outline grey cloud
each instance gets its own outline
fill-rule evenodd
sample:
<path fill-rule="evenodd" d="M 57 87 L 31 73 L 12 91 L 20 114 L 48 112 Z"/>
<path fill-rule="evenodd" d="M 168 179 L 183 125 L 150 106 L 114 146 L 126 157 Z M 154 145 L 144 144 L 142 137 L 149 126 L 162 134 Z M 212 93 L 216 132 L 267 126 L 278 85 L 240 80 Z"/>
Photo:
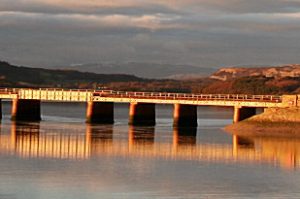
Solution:
<path fill-rule="evenodd" d="M 11 61 L 20 65 L 45 66 L 104 61 L 135 61 L 181 63 L 203 66 L 217 66 L 247 64 L 274 64 L 300 62 L 298 54 L 300 47 L 300 22 L 299 1 L 267 0 L 223 0 L 197 0 L 175 1 L 164 0 L 156 1 L 145 0 L 79 1 L 73 5 L 71 0 L 34 0 L 22 1 L 0 0 L 0 59 Z M 58 4 L 65 1 L 65 4 Z"/>
<path fill-rule="evenodd" d="M 300 3 L 299 1 L 287 0 L 251 0 L 244 0 L 234 1 L 234 0 L 230 2 L 232 3 L 225 4 L 219 7 L 220 10 L 227 11 L 235 13 L 289 13 L 296 12 L 300 10 Z"/>
<path fill-rule="evenodd" d="M 195 14 L 188 17 L 184 17 L 176 15 L 164 15 L 160 14 L 156 15 L 131 16 L 123 15 L 94 15 L 66 14 L 54 15 L 35 13 L 11 12 L 0 12 L 1 19 L 0 23 L 0 27 L 7 28 L 16 28 L 22 30 L 35 30 L 49 32 L 66 32 L 76 34 L 77 32 L 94 33 L 98 34 L 103 33 L 113 34 L 117 33 L 121 34 L 126 32 L 131 33 L 153 31 L 157 31 L 166 29 L 173 30 L 178 30 L 183 29 L 192 31 L 215 32 L 251 33 L 254 34 L 265 33 L 269 34 L 298 31 L 300 27 L 299 21 L 300 17 L 299 13 L 293 14 L 234 14 L 223 16 L 210 16 Z"/>
<path fill-rule="evenodd" d="M 187 0 L 187 4 L 185 1 L 177 1 L 181 2 L 179 10 L 180 9 L 184 8 L 188 11 L 193 12 L 199 11 L 211 13 L 218 14 L 218 12 L 229 13 L 288 13 L 299 12 L 300 8 L 300 2 L 297 0 L 222 0 Z"/>
<path fill-rule="evenodd" d="M 64 1 L 57 0 L 53 2 L 45 0 L 35 1 L 30 0 L 25 2 L 26 1 L 15 0 L 17 1 L 4 0 L 0 0 L 0 11 L 22 12 L 33 13 L 58 14 L 69 14 L 106 15 L 116 14 L 125 15 L 136 15 L 155 14 L 159 13 L 172 14 L 180 13 L 179 11 L 166 6 L 151 3 L 141 4 L 128 3 L 127 1 L 117 1 L 118 3 L 111 4 L 109 3 L 97 3 L 97 1 L 93 4 L 87 2 L 87 3 L 82 3 L 79 5 L 72 5 L 72 3 L 63 3 Z M 104 1 L 98 1 L 101 2 L 106 2 Z"/>
<path fill-rule="evenodd" d="M 14 28 L 25 31 L 31 30 L 32 31 L 58 33 L 62 33 L 67 32 L 72 34 L 83 33 L 81 32 L 94 34 L 105 33 L 112 34 L 116 33 L 137 32 L 154 31 L 160 29 L 170 29 L 177 28 L 177 25 L 172 22 L 176 16 L 170 15 L 149 15 L 137 16 L 115 15 L 81 15 L 77 14 L 67 15 L 54 15 L 35 13 L 11 12 L 2 12 L 0 15 L 1 19 L 0 23 L 0 27 L 8 29 Z"/>
<path fill-rule="evenodd" d="M 82 1 L 60 0 L 26 0 L 28 1 L 17 0 L 13 1 L 9 0 L 0 0 L 0 11 L 28 12 L 37 13 L 60 14 L 112 14 L 135 15 L 151 14 L 160 13 L 172 14 L 197 13 L 195 12 L 221 14 L 218 12 L 229 13 L 288 13 L 299 12 L 300 8 L 300 2 L 295 0 L 222 0 L 224 1 L 216 0 L 194 0 L 176 1 L 162 0 L 158 1 L 148 0 L 121 0 L 99 1 L 94 1 L 88 0 Z"/>

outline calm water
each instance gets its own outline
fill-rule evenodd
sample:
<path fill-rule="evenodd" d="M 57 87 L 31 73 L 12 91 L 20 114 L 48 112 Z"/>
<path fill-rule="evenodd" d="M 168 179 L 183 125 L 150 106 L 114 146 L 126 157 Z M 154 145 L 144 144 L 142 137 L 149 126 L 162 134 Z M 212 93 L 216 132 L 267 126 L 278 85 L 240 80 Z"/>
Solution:
<path fill-rule="evenodd" d="M 233 136 L 222 131 L 222 127 L 232 122 L 232 110 L 224 109 L 198 107 L 198 119 L 199 127 L 195 129 L 172 129 L 172 108 L 168 106 L 157 106 L 157 124 L 155 128 L 147 127 L 128 127 L 127 122 L 128 107 L 124 105 L 115 105 L 115 125 L 101 125 L 93 126 L 84 124 L 85 104 L 42 104 L 43 121 L 39 123 L 14 124 L 9 121 L 9 103 L 4 103 L 4 118 L 1 125 L 0 144 L 0 199 L 8 199 L 21 198 L 28 199 L 53 198 L 57 199 L 104 198 L 208 198 L 300 198 L 300 140 L 284 138 L 252 138 Z"/>

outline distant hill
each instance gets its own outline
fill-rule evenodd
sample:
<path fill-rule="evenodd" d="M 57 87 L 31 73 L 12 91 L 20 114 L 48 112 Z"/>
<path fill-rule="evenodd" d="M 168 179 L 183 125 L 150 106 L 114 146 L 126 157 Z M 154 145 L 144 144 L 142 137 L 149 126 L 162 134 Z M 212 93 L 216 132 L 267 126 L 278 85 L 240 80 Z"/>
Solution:
<path fill-rule="evenodd" d="M 0 61 L 0 84 L 3 88 L 3 86 L 42 87 L 50 87 L 48 86 L 57 87 L 67 87 L 65 88 L 74 87 L 78 88 L 83 87 L 91 87 L 97 84 L 103 84 L 111 82 L 120 82 L 141 81 L 146 81 L 146 80 L 132 75 L 114 74 L 109 75 L 105 74 L 99 74 L 84 72 L 80 72 L 72 70 L 54 70 L 39 68 L 32 68 L 20 66 L 15 66 L 10 64 L 6 62 Z"/>
<path fill-rule="evenodd" d="M 290 94 L 288 93 L 299 94 L 300 92 L 300 64 L 293 64 L 289 65 L 278 66 L 258 67 L 253 67 L 249 68 L 241 67 L 234 67 L 222 68 L 217 71 L 210 76 L 210 80 L 216 80 L 216 82 L 209 86 L 205 88 L 207 92 L 211 92 L 218 91 L 216 92 L 238 93 L 261 94 Z"/>
<path fill-rule="evenodd" d="M 188 65 L 161 64 L 155 63 L 150 63 L 128 62 L 123 63 L 104 63 L 84 64 L 80 64 L 69 66 L 59 66 L 55 68 L 77 70 L 83 72 L 89 72 L 101 74 L 125 74 L 134 75 L 145 78 L 154 78 L 158 79 L 165 78 L 171 78 L 186 77 L 192 75 L 195 77 L 200 77 L 207 76 L 213 72 L 214 72 L 214 68 L 202 68 L 194 66 Z"/>
<path fill-rule="evenodd" d="M 292 65 L 288 65 L 273 67 L 275 66 L 263 67 L 250 68 L 242 67 L 234 67 L 222 68 L 220 69 L 216 72 L 211 75 L 210 78 L 225 81 L 238 78 L 245 77 L 256 77 L 260 76 L 262 77 L 279 79 L 291 77 L 290 78 L 300 77 L 300 64 L 294 64 Z"/>
<path fill-rule="evenodd" d="M 73 70 L 56 70 L 37 68 L 32 68 L 20 66 L 15 66 L 8 63 L 0 61 L 0 87 L 44 87 L 67 88 L 92 89 L 101 88 L 117 90 L 136 91 L 174 92 L 195 93 L 242 94 L 300 94 L 300 72 L 299 74 L 300 65 L 289 65 L 278 67 L 241 68 L 237 67 L 223 68 L 214 73 L 209 77 L 199 77 L 197 74 L 193 75 L 172 76 L 177 79 L 152 79 L 140 78 L 132 75 L 112 74 L 98 74 L 87 72 L 81 72 Z"/>

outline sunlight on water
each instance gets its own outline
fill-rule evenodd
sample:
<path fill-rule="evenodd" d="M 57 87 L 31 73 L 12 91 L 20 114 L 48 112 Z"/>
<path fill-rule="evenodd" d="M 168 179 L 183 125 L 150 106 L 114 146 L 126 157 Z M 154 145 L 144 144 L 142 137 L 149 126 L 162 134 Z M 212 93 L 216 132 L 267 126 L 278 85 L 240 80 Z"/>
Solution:
<path fill-rule="evenodd" d="M 231 112 L 227 110 L 218 110 L 200 109 L 199 128 L 172 128 L 172 120 L 167 116 L 171 112 L 167 107 L 165 112 L 158 112 L 158 125 L 154 127 L 133 127 L 127 125 L 127 107 L 119 107 L 115 125 L 88 125 L 84 123 L 84 118 L 77 113 L 67 115 L 54 109 L 55 105 L 44 106 L 43 121 L 39 123 L 15 123 L 8 120 L 8 111 L 1 125 L 0 142 L 0 198 L 34 198 L 165 198 L 300 198 L 300 139 L 267 137 L 244 137 L 227 134 L 220 129 L 231 122 Z M 70 106 L 63 111 L 85 111 L 83 106 Z M 208 116 L 203 118 L 205 111 Z"/>
<path fill-rule="evenodd" d="M 131 158 L 145 158 L 169 160 L 185 160 L 214 162 L 231 163 L 236 162 L 257 164 L 255 163 L 265 163 L 274 166 L 278 166 L 287 169 L 297 169 L 300 165 L 300 139 L 256 138 L 241 137 L 233 134 L 231 143 L 197 143 L 197 128 L 174 128 L 169 141 L 159 140 L 159 134 L 155 140 L 155 132 L 155 127 L 137 127 L 129 126 L 127 132 L 121 132 L 128 135 L 123 138 L 119 135 L 114 135 L 114 126 L 99 126 L 72 124 L 44 123 L 25 123 L 21 124 L 11 123 L 9 128 L 6 126 L 2 127 L 0 138 L 1 155 L 12 155 L 17 157 L 28 158 L 70 159 L 72 160 L 89 159 L 100 156 Z"/>

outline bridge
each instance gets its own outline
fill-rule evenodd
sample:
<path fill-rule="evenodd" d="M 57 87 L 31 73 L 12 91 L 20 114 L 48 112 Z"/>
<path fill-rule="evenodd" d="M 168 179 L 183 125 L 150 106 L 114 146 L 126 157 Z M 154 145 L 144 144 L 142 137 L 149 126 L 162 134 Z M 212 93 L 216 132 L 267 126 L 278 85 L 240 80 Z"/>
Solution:
<path fill-rule="evenodd" d="M 275 108 L 300 107 L 300 95 L 252 95 L 230 94 L 199 94 L 177 93 L 145 92 L 133 92 L 106 90 L 54 89 L 4 88 L 0 90 L 0 99 L 12 100 L 12 109 L 11 116 L 12 120 L 21 121 L 37 121 L 41 120 L 41 101 L 56 102 L 83 102 L 87 103 L 87 123 L 112 124 L 114 121 L 114 103 L 126 103 L 130 104 L 129 115 L 129 124 L 134 125 L 155 125 L 155 104 L 172 104 L 174 107 L 173 119 L 174 117 L 174 126 L 188 126 L 193 127 L 197 126 L 197 106 L 209 106 L 234 107 L 233 121 L 238 122 L 248 118 L 256 114 L 256 108 Z"/>

